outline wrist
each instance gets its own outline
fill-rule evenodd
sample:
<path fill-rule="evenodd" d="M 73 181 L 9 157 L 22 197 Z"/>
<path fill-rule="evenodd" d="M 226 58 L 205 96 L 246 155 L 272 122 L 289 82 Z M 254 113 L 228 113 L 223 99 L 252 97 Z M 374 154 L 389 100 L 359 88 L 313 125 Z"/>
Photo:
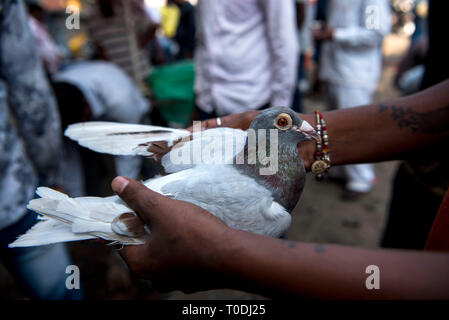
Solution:
<path fill-rule="evenodd" d="M 242 268 L 245 263 L 247 252 L 246 243 L 248 239 L 244 237 L 248 234 L 247 232 L 227 227 L 226 231 L 219 237 L 218 245 L 216 247 L 215 256 L 211 265 L 210 266 L 210 271 L 217 276 L 213 280 L 215 288 L 225 288 L 238 289 L 242 290 L 245 286 L 242 284 L 246 281 L 242 276 L 243 271 Z"/>
<path fill-rule="evenodd" d="M 226 226 L 224 230 L 215 239 L 213 247 L 214 256 L 211 260 L 211 264 L 209 265 L 209 269 L 215 273 L 220 274 L 224 274 L 227 269 L 228 264 L 230 260 L 232 260 L 235 253 L 236 246 L 239 242 L 238 230 L 231 228 Z"/>
<path fill-rule="evenodd" d="M 310 171 L 311 166 L 314 161 L 315 161 L 316 143 L 315 141 L 304 141 L 297 145 L 299 155 L 301 159 L 306 170 L 306 171 Z M 315 120 L 313 114 L 299 114 L 300 118 L 307 122 L 314 127 L 316 127 L 315 124 Z"/>
<path fill-rule="evenodd" d="M 329 28 L 328 34 L 329 40 L 333 40 L 334 38 L 334 30 L 333 28 Z"/>
<path fill-rule="evenodd" d="M 257 110 L 252 110 L 245 112 L 245 116 L 247 127 L 249 128 L 250 125 L 253 120 L 258 114 L 261 111 Z"/>
<path fill-rule="evenodd" d="M 310 171 L 312 163 L 315 161 L 316 143 L 315 141 L 306 141 L 299 144 L 298 145 L 298 152 L 306 171 Z"/>

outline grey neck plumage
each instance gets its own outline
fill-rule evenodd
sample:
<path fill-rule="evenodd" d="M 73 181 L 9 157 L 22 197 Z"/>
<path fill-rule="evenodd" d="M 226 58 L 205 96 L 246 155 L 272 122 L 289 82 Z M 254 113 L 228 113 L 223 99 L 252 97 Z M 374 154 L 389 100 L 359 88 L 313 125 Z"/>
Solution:
<path fill-rule="evenodd" d="M 248 162 L 249 158 L 247 145 L 243 150 L 244 154 L 243 159 L 243 164 L 237 164 L 234 160 L 234 165 L 239 171 L 248 176 L 253 178 L 259 183 L 269 189 L 272 193 L 275 200 L 284 207 L 287 211 L 291 212 L 296 205 L 301 195 L 305 181 L 305 170 L 296 146 L 292 144 L 279 144 L 278 149 L 278 165 L 277 170 L 274 174 L 268 175 L 261 175 L 259 170 L 267 166 L 260 162 L 256 155 L 256 163 L 252 164 Z M 267 149 L 269 149 L 269 144 L 267 141 Z"/>

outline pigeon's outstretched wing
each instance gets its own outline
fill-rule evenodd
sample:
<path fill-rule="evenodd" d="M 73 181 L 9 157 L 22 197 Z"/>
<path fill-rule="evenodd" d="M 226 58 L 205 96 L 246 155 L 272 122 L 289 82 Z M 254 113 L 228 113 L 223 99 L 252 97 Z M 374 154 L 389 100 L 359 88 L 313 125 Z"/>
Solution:
<path fill-rule="evenodd" d="M 64 134 L 71 139 L 76 141 L 82 146 L 97 152 L 115 155 L 131 155 L 152 156 L 162 148 L 171 146 L 176 141 L 190 135 L 190 132 L 186 130 L 147 125 L 129 124 L 109 122 L 98 122 L 86 122 L 69 125 Z"/>
<path fill-rule="evenodd" d="M 71 139 L 77 141 L 80 145 L 97 152 L 115 155 L 137 155 L 160 158 L 167 174 L 191 168 L 201 164 L 230 164 L 238 153 L 244 148 L 247 134 L 244 130 L 226 128 L 217 128 L 191 133 L 185 130 L 145 125 L 128 124 L 109 122 L 86 122 L 70 125 L 64 134 Z"/>
<path fill-rule="evenodd" d="M 215 128 L 193 133 L 190 137 L 183 138 L 182 140 L 175 143 L 168 153 L 161 158 L 161 163 L 167 173 L 171 173 L 192 168 L 198 165 L 223 164 L 232 164 L 236 155 L 244 149 L 248 132 L 242 130 L 222 127 L 223 128 Z"/>

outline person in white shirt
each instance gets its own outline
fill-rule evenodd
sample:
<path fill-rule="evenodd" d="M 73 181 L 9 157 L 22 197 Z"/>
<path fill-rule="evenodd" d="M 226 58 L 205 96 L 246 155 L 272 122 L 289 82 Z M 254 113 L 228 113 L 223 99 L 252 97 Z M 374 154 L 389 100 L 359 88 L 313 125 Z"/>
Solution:
<path fill-rule="evenodd" d="M 197 96 L 196 102 L 202 119 L 272 106 L 283 106 L 290 107 L 296 82 L 298 50 L 296 23 L 293 1 L 263 0 L 199 0 L 196 7 L 197 43 L 195 51 L 195 89 Z"/>
<path fill-rule="evenodd" d="M 383 37 L 390 32 L 390 9 L 388 0 L 328 0 L 327 7 L 327 24 L 323 29 L 313 31 L 315 39 L 324 40 L 321 52 L 319 78 L 326 83 L 328 107 L 341 109 L 370 103 L 381 73 L 381 61 L 382 55 L 381 50 Z M 371 191 L 375 180 L 375 174 L 371 163 L 345 166 L 347 182 L 344 197 L 348 199 L 354 199 L 359 195 Z"/>

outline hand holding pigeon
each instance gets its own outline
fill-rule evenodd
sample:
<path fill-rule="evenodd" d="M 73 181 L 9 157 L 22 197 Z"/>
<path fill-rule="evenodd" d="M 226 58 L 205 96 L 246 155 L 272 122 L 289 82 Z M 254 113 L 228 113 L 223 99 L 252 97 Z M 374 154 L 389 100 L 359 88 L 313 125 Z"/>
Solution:
<path fill-rule="evenodd" d="M 222 221 L 206 211 L 188 202 L 169 199 L 150 190 L 140 183 L 131 179 L 118 177 L 112 181 L 112 187 L 122 200 L 129 205 L 138 216 L 151 230 L 152 234 L 145 244 L 137 246 L 127 246 L 118 252 L 125 260 L 132 271 L 141 277 L 151 279 L 153 284 L 161 291 L 180 289 L 187 291 L 208 289 L 211 285 L 216 286 L 216 281 L 211 282 L 211 278 L 206 276 L 210 272 L 209 268 L 218 263 L 220 246 L 225 242 L 229 244 L 234 230 L 230 228 Z"/>

